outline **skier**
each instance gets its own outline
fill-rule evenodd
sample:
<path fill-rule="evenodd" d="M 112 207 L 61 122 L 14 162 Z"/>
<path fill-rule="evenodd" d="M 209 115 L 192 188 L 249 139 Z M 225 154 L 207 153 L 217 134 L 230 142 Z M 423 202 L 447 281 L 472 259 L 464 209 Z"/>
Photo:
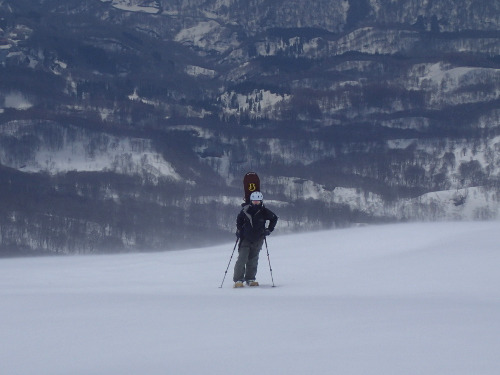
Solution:
<path fill-rule="evenodd" d="M 244 204 L 242 209 L 237 218 L 236 224 L 237 228 L 236 235 L 240 240 L 240 244 L 238 250 L 238 258 L 235 265 L 233 277 L 234 287 L 243 287 L 245 281 L 248 286 L 259 286 L 258 282 L 255 280 L 257 271 L 259 254 L 263 244 L 264 238 L 270 234 L 275 228 L 278 218 L 273 212 L 265 207 L 263 203 L 263 196 L 261 192 L 255 191 L 250 196 L 250 204 Z M 266 222 L 270 222 L 269 223 L 266 229 Z"/>

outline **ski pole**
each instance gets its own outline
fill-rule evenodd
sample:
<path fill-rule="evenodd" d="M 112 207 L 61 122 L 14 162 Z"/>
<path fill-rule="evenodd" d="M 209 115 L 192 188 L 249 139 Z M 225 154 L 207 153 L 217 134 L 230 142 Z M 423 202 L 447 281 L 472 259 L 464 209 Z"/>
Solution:
<path fill-rule="evenodd" d="M 265 239 L 264 237 L 266 248 L 268 260 L 270 271 L 272 282 L 272 287 L 275 287 L 275 285 L 274 283 L 272 269 L 270 259 L 268 248 L 267 241 L 266 237 Z"/>
<path fill-rule="evenodd" d="M 237 238 L 231 256 L 225 272 L 222 282 L 219 288 L 222 288 L 224 282 L 229 268 L 230 264 L 232 260 L 233 255 L 239 240 L 239 238 Z"/>

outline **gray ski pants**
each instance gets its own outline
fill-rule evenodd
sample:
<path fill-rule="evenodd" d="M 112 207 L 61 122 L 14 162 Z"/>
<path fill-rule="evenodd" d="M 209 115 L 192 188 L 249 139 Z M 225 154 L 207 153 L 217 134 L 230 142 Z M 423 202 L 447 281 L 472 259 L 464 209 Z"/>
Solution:
<path fill-rule="evenodd" d="M 238 250 L 238 258 L 235 265 L 234 269 L 233 280 L 235 282 L 240 280 L 245 281 L 251 280 L 255 280 L 258 266 L 259 253 L 263 245 L 264 239 L 253 242 L 245 240 L 241 240 Z"/>

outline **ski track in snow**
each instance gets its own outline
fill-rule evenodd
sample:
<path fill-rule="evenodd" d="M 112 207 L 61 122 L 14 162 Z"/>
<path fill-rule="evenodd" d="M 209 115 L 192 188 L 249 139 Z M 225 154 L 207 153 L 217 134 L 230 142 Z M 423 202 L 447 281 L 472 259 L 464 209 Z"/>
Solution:
<path fill-rule="evenodd" d="M 273 235 L 267 240 L 276 288 L 272 288 L 265 246 L 261 255 L 258 277 L 263 287 L 233 289 L 231 277 L 236 254 L 232 261 L 223 288 L 219 288 L 234 244 L 180 251 L 117 255 L 0 259 L 0 361 L 3 374 L 29 375 L 36 374 L 121 374 L 228 374 L 251 372 L 257 374 L 422 375 L 494 375 L 500 367 L 500 281 L 499 222 L 461 222 L 373 226 L 286 236 Z"/>

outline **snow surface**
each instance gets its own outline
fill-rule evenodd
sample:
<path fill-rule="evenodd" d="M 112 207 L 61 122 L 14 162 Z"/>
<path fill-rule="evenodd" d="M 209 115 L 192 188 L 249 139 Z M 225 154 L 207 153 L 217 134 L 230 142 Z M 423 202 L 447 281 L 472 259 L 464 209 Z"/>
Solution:
<path fill-rule="evenodd" d="M 230 114 L 237 114 L 241 111 L 248 111 L 254 115 L 258 112 L 269 110 L 275 107 L 277 103 L 290 100 L 291 96 L 287 94 L 281 94 L 273 93 L 268 90 L 255 90 L 249 94 L 240 94 L 233 91 L 222 94 L 220 100 L 224 106 L 224 112 Z M 260 109 L 256 108 L 260 105 Z M 251 108 L 251 102 L 253 105 Z"/>
<path fill-rule="evenodd" d="M 276 288 L 272 288 L 266 250 L 262 251 L 258 277 L 262 287 L 233 289 L 231 280 L 233 259 L 223 287 L 219 288 L 235 242 L 216 247 L 159 253 L 13 259 L 0 259 L 0 361 L 3 374 L 30 375 L 149 374 L 224 374 L 247 373 L 259 374 L 420 375 L 495 375 L 500 367 L 500 279 L 499 222 L 463 222 L 372 226 L 288 236 L 269 236 L 268 243 Z"/>
<path fill-rule="evenodd" d="M 28 109 L 32 107 L 32 104 L 20 93 L 16 92 L 12 92 L 8 94 L 5 97 L 3 105 L 4 108 L 13 108 L 19 110 L 24 110 Z"/>
<path fill-rule="evenodd" d="M 120 10 L 132 12 L 142 12 L 146 13 L 155 14 L 159 13 L 160 11 L 158 4 L 154 1 L 148 1 L 126 0 L 99 0 L 102 2 L 107 3 L 111 3 L 112 6 Z"/>
<path fill-rule="evenodd" d="M 453 68 L 446 70 L 441 63 L 437 63 L 429 66 L 429 71 L 427 75 L 420 78 L 421 80 L 430 79 L 435 82 L 439 84 L 445 79 L 451 80 L 456 83 L 461 77 L 470 72 L 475 70 L 475 68 L 465 67 Z"/>
<path fill-rule="evenodd" d="M 206 50 L 211 50 L 219 53 L 223 53 L 231 49 L 237 48 L 239 45 L 237 34 L 227 29 L 218 22 L 213 20 L 203 21 L 191 27 L 183 29 L 175 36 L 174 41 L 200 48 Z"/>
<path fill-rule="evenodd" d="M 196 77 L 203 77 L 212 78 L 216 77 L 217 73 L 216 71 L 197 66 L 190 65 L 186 65 L 185 70 L 186 74 Z"/>

